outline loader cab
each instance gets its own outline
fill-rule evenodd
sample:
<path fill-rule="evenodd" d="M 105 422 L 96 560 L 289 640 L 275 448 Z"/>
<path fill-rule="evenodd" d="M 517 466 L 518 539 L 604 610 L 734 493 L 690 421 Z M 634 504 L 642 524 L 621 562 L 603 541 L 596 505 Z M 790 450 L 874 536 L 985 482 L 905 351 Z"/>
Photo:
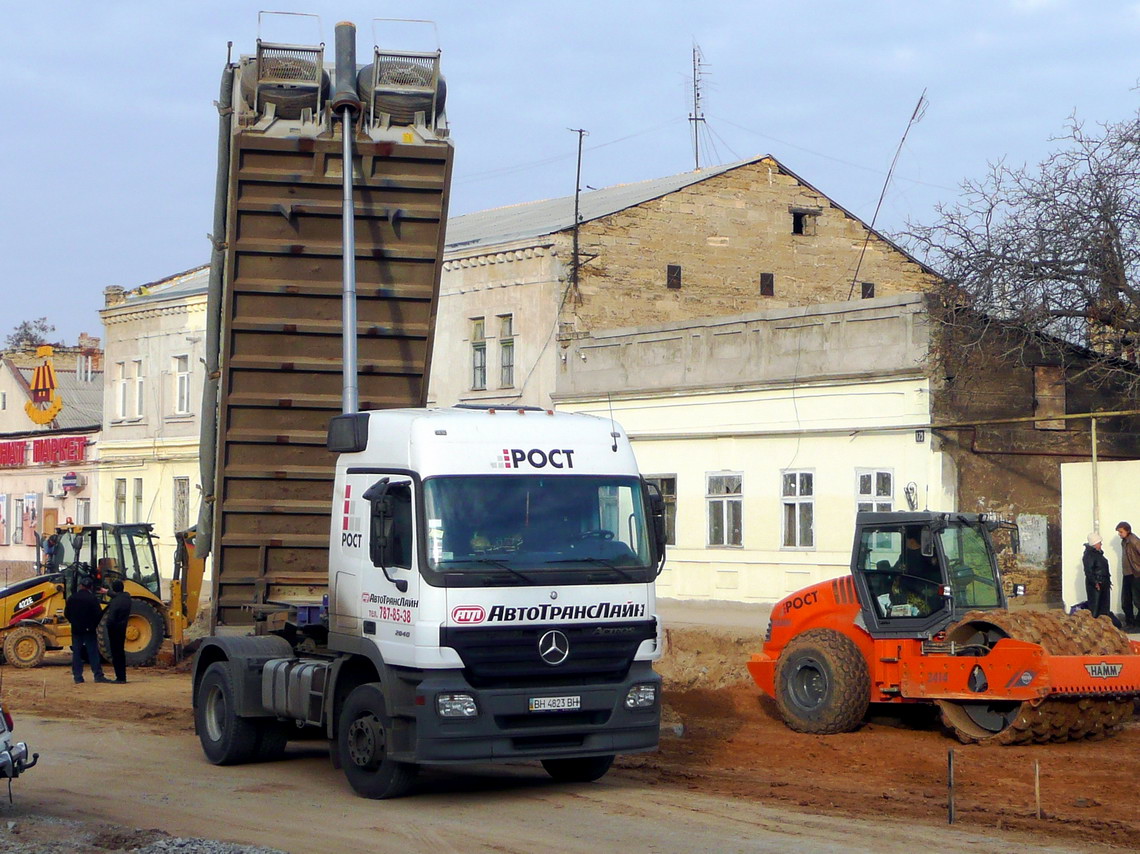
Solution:
<path fill-rule="evenodd" d="M 66 593 L 70 595 L 77 589 L 79 577 L 85 575 L 93 577 L 99 586 L 108 586 L 117 578 L 135 582 L 161 599 L 161 594 L 158 567 L 153 544 L 152 525 L 143 523 L 114 525 L 108 524 L 56 529 L 59 540 L 57 559 L 60 570 L 64 573 Z"/>
<path fill-rule="evenodd" d="M 975 516 L 967 514 L 925 513 L 862 513 L 858 515 L 852 569 L 866 627 L 875 637 L 930 637 L 945 627 L 955 616 L 967 610 L 1005 607 L 993 549 L 984 524 Z"/>

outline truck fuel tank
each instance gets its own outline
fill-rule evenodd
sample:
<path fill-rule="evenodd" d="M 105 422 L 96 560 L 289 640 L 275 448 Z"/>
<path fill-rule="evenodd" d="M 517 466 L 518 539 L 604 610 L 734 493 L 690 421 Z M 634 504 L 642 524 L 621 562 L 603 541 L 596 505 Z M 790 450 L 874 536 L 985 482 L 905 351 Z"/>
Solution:
<path fill-rule="evenodd" d="M 262 674 L 262 703 L 265 709 L 278 716 L 316 726 L 324 725 L 324 695 L 328 681 L 330 666 L 328 662 L 318 660 L 289 658 L 269 660 L 264 666 Z"/>

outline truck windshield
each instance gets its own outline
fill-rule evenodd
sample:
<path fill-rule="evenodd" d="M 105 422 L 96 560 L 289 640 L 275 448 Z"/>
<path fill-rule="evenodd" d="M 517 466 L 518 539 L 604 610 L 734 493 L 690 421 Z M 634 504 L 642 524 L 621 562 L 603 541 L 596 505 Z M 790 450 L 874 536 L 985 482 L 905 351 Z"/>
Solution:
<path fill-rule="evenodd" d="M 495 476 L 437 477 L 424 481 L 427 565 L 436 573 L 503 576 L 504 583 L 550 583 L 553 575 L 592 575 L 590 581 L 643 581 L 650 568 L 650 550 L 641 482 L 638 478 L 606 476 Z"/>
<path fill-rule="evenodd" d="M 942 549 L 946 559 L 949 578 L 956 608 L 994 607 L 1000 605 L 1000 597 L 992 550 L 987 539 L 980 529 L 970 526 L 952 525 L 939 532 Z"/>

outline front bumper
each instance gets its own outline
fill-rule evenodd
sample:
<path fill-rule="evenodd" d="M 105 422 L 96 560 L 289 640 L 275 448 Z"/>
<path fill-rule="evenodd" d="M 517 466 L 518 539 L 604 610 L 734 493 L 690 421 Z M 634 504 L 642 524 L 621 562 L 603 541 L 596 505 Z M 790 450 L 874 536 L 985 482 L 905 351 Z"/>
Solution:
<path fill-rule="evenodd" d="M 400 761 L 423 763 L 453 763 L 577 757 L 651 751 L 659 744 L 661 680 L 648 662 L 634 662 L 626 678 L 619 683 L 545 687 L 473 689 L 459 670 L 428 673 L 415 692 L 424 702 L 415 706 L 414 728 L 408 728 L 409 739 L 395 738 L 390 755 Z M 436 696 L 455 693 L 471 694 L 478 705 L 479 715 L 468 719 L 443 719 L 436 713 Z M 529 705 L 533 697 L 580 696 L 581 708 L 571 711 L 530 712 Z M 651 708 L 629 710 L 623 702 L 630 688 L 637 684 L 655 684 L 657 700 Z"/>

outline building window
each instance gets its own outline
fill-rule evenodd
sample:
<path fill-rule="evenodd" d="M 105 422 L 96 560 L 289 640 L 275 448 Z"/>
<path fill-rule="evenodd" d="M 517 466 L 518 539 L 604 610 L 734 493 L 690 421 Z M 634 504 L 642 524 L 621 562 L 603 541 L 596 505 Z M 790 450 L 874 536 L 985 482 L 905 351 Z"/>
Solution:
<path fill-rule="evenodd" d="M 814 548 L 814 473 L 810 471 L 782 471 L 783 532 L 782 545 L 786 548 Z"/>
<path fill-rule="evenodd" d="M 128 383 L 125 362 L 117 362 L 115 376 L 116 414 L 116 418 L 121 420 L 127 417 L 127 409 Z"/>
<path fill-rule="evenodd" d="M 677 498 L 676 485 L 676 475 L 667 475 L 647 477 L 647 481 L 656 485 L 664 501 L 666 537 L 666 545 L 676 545 L 675 527 L 676 523 L 676 502 Z"/>
<path fill-rule="evenodd" d="M 116 478 L 114 482 L 114 506 L 115 524 L 126 524 L 126 501 L 127 483 L 125 478 Z"/>
<path fill-rule="evenodd" d="M 190 414 L 190 367 L 189 356 L 185 355 L 174 356 L 173 372 L 174 376 L 175 414 Z"/>
<path fill-rule="evenodd" d="M 144 521 L 143 512 L 143 478 L 133 478 L 133 522 L 137 523 Z"/>
<path fill-rule="evenodd" d="M 792 218 L 792 233 L 796 235 L 813 236 L 816 234 L 816 221 L 821 210 L 809 208 L 791 208 L 790 211 Z"/>
<path fill-rule="evenodd" d="M 189 526 L 189 488 L 190 479 L 186 477 L 174 477 L 173 507 L 173 523 L 175 532 L 186 530 Z"/>
<path fill-rule="evenodd" d="M 670 289 L 680 289 L 682 285 L 682 269 L 680 265 L 669 264 L 667 267 L 667 287 Z"/>
<path fill-rule="evenodd" d="M 798 235 L 803 235 L 805 232 L 805 224 L 806 214 L 799 212 L 793 212 L 792 215 L 793 218 L 792 233 Z"/>
<path fill-rule="evenodd" d="M 892 512 L 894 508 L 893 503 L 893 474 L 892 470 L 856 469 L 857 491 L 857 512 Z"/>
<path fill-rule="evenodd" d="M 6 392 L 0 391 L 0 410 L 6 410 Z"/>
<path fill-rule="evenodd" d="M 513 315 L 499 315 L 500 355 L 500 388 L 512 388 L 514 384 L 514 338 Z"/>
<path fill-rule="evenodd" d="M 78 525 L 89 525 L 91 521 L 91 500 L 88 498 L 77 498 L 75 523 Z"/>
<path fill-rule="evenodd" d="M 20 498 L 13 499 L 12 523 L 12 530 L 11 542 L 14 544 L 23 544 L 23 528 L 24 500 Z"/>
<path fill-rule="evenodd" d="M 875 284 L 872 282 L 861 282 L 861 298 L 866 299 L 875 298 Z"/>
<path fill-rule="evenodd" d="M 760 273 L 760 296 L 774 296 L 774 273 Z"/>
<path fill-rule="evenodd" d="M 141 360 L 135 360 L 134 365 L 135 389 L 135 407 L 134 416 L 141 418 L 144 414 L 144 385 L 143 364 Z"/>
<path fill-rule="evenodd" d="M 738 473 L 707 474 L 708 546 L 731 546 L 738 547 L 742 545 L 742 474 Z"/>
<path fill-rule="evenodd" d="M 472 371 L 472 390 L 481 390 L 486 388 L 486 346 L 485 323 L 484 318 L 473 318 L 472 323 L 471 339 Z"/>

